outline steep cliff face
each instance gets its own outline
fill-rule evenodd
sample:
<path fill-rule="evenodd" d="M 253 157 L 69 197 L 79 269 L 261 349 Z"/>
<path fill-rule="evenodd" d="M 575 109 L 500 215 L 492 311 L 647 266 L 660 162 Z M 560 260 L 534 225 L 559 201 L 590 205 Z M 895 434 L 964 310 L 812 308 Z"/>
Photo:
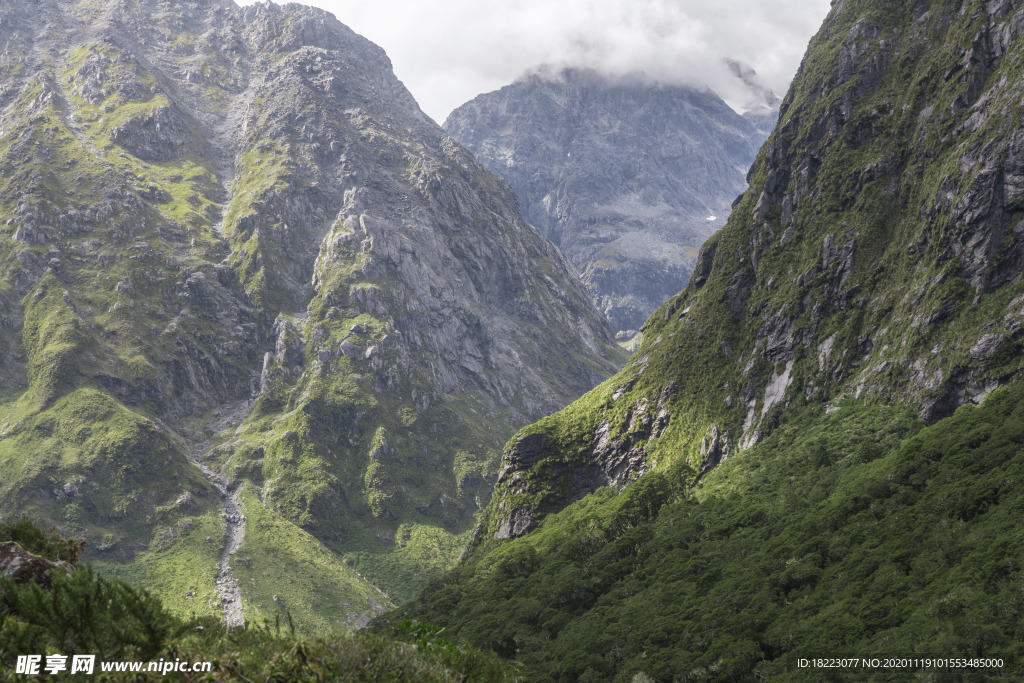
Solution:
<path fill-rule="evenodd" d="M 397 553 L 396 532 L 428 528 L 445 539 L 460 531 L 487 493 L 501 442 L 520 424 L 557 408 L 613 372 L 624 356 L 559 251 L 520 218 L 513 194 L 428 119 L 393 74 L 384 52 L 318 9 L 268 3 L 242 8 L 221 0 L 18 1 L 0 7 L 0 164 L 0 466 L 3 472 L 0 515 L 30 514 L 91 537 L 90 550 L 111 559 L 166 548 L 205 567 L 193 581 L 167 570 L 176 586 L 200 583 L 209 595 L 217 568 L 217 516 L 230 489 L 247 518 L 260 520 L 235 556 L 252 555 L 236 572 L 250 573 L 252 598 L 269 611 L 277 573 L 305 556 L 361 585 L 348 618 L 357 620 L 373 594 L 335 554 L 352 551 L 349 559 L 391 590 L 409 589 L 399 578 L 414 554 L 374 563 L 380 553 Z M 280 567 L 263 566 L 272 551 L 279 553 Z M 228 527 L 246 517 L 229 513 Z"/>
<path fill-rule="evenodd" d="M 1011 1 L 838 0 L 809 49 L 782 109 L 780 121 L 752 169 L 749 186 L 723 229 L 704 246 L 689 286 L 646 321 L 642 346 L 622 372 L 561 411 L 523 430 L 507 444 L 498 484 L 463 564 L 377 625 L 418 618 L 516 661 L 526 676 L 564 680 L 804 680 L 806 652 L 956 652 L 965 657 L 1012 657 L 1021 639 L 1020 620 L 1005 602 L 1022 590 L 1019 480 L 1024 472 L 1024 329 L 1022 139 L 1024 124 L 1024 7 Z M 839 667 L 838 678 L 864 677 L 864 669 Z M 999 674 L 1020 678 L 1024 668 L 1014 663 Z"/>
<path fill-rule="evenodd" d="M 479 537 L 515 536 L 534 527 L 542 516 L 584 495 L 593 485 L 622 485 L 649 470 L 684 461 L 694 481 L 727 457 L 762 440 L 791 408 L 824 403 L 830 413 L 859 402 L 912 407 L 929 424 L 1021 377 L 1024 330 L 1024 222 L 1022 96 L 1024 11 L 1012 2 L 876 2 L 847 0 L 836 4 L 811 46 L 781 110 L 780 120 L 749 174 L 750 188 L 737 203 L 726 227 L 704 245 L 688 287 L 645 322 L 643 344 L 622 373 L 562 412 L 530 427 L 508 445 L 501 477 Z"/>
<path fill-rule="evenodd" d="M 636 331 L 655 308 L 686 285 L 699 245 L 725 222 L 731 201 L 746 187 L 744 175 L 772 125 L 759 132 L 756 123 L 738 115 L 712 92 L 651 82 L 645 76 L 607 77 L 591 70 L 569 69 L 529 74 L 498 91 L 481 95 L 453 111 L 443 127 L 491 170 L 508 180 L 518 197 L 524 217 L 555 242 L 580 273 L 593 298 L 617 332 Z M 759 108 L 753 118 L 766 116 Z"/>

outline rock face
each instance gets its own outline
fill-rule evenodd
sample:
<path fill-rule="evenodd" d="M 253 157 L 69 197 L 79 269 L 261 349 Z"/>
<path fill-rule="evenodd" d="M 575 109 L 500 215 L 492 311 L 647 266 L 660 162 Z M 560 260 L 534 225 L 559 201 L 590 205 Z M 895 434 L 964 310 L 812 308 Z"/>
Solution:
<path fill-rule="evenodd" d="M 71 573 L 75 569 L 70 563 L 63 561 L 54 562 L 27 552 L 18 543 L 10 542 L 0 543 L 0 574 L 18 584 L 33 582 L 48 589 L 51 584 L 55 572 Z"/>
<path fill-rule="evenodd" d="M 658 463 L 685 461 L 696 479 L 727 457 L 758 442 L 776 426 L 790 404 L 821 406 L 822 413 L 842 410 L 845 402 L 881 402 L 915 408 L 927 424 L 950 415 L 960 405 L 979 402 L 998 385 L 1020 381 L 1024 367 L 1024 124 L 1023 9 L 1011 2 L 907 3 L 837 2 L 813 42 L 781 110 L 780 120 L 749 173 L 750 189 L 738 200 L 726 226 L 703 246 L 688 287 L 661 307 L 644 325 L 642 345 L 621 374 L 565 411 L 526 429 L 551 445 L 525 466 L 516 466 L 510 452 L 484 526 L 493 534 L 505 529 L 512 514 L 536 522 L 580 495 L 574 488 L 551 486 L 546 472 L 596 468 L 606 459 L 600 447 L 606 423 L 629 435 L 642 405 L 650 421 L 663 409 L 669 424 L 660 438 L 640 439 L 642 457 L 629 458 L 631 477 Z M 671 381 L 677 389 L 662 407 L 658 398 Z"/>
<path fill-rule="evenodd" d="M 626 357 L 558 249 L 521 218 L 512 192 L 423 114 L 393 73 L 385 53 L 319 9 L 267 3 L 241 8 L 226 0 L 16 1 L 0 7 L 0 328 L 0 515 L 31 509 L 72 532 L 102 528 L 109 537 L 89 546 L 123 559 L 147 548 L 157 525 L 172 525 L 160 538 L 177 538 L 175 519 L 215 511 L 221 503 L 211 479 L 186 456 L 222 472 L 230 484 L 294 526 L 297 535 L 341 551 L 352 538 L 392 538 L 398 524 L 428 524 L 455 532 L 469 523 L 477 496 L 487 497 L 502 442 L 520 425 L 558 408 L 612 373 Z M 189 492 L 190 508 L 174 504 Z"/>
<path fill-rule="evenodd" d="M 583 281 L 615 331 L 636 331 L 655 308 L 686 285 L 699 245 L 725 222 L 731 201 L 746 187 L 745 173 L 775 121 L 766 125 L 775 110 L 761 105 L 747 119 L 737 114 L 712 92 L 655 83 L 644 77 L 605 77 L 592 70 L 566 69 L 531 73 L 498 91 L 481 95 L 453 111 L 443 127 L 488 167 L 508 181 L 516 193 L 524 216 L 550 238 L 582 275 Z"/>

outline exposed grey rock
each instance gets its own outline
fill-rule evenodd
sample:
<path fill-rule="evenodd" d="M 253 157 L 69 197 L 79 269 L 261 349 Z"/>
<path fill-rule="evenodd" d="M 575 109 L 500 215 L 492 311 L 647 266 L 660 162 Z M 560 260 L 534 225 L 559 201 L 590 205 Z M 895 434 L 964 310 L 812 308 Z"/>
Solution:
<path fill-rule="evenodd" d="M 616 331 L 637 329 L 656 307 L 684 286 L 692 271 L 696 248 L 727 218 L 731 199 L 747 185 L 743 176 L 774 121 L 776 98 L 766 91 L 755 113 L 747 118 L 738 115 L 713 93 L 656 83 L 642 75 L 613 79 L 589 70 L 570 69 L 527 74 L 501 90 L 479 96 L 453 112 L 443 126 L 491 170 L 509 180 L 526 218 L 554 241 L 582 276 L 593 298 Z"/>
<path fill-rule="evenodd" d="M 728 433 L 713 423 L 709 428 L 707 433 L 701 442 L 700 453 L 702 460 L 699 476 L 702 476 L 727 459 L 732 449 L 732 444 Z"/>
<path fill-rule="evenodd" d="M 174 107 L 158 105 L 150 111 L 113 128 L 110 134 L 111 141 L 119 145 L 138 158 L 148 161 L 165 161 L 191 153 L 196 153 L 200 144 L 194 131 L 196 126 L 186 121 L 183 114 Z M 160 199 L 161 195 L 155 194 L 150 199 Z"/>
<path fill-rule="evenodd" d="M 501 539 L 515 538 L 524 534 L 536 526 L 533 515 L 529 510 L 522 508 L 515 508 L 509 515 L 508 519 L 502 523 L 494 534 L 494 538 Z"/>
<path fill-rule="evenodd" d="M 971 356 L 977 360 L 984 360 L 992 356 L 999 348 L 1002 344 L 1004 339 L 1003 335 L 999 333 L 990 333 L 983 336 L 971 347 L 970 352 Z"/>
<path fill-rule="evenodd" d="M 68 2 L 64 0 L 0 2 L 0 138 L 5 148 L 0 184 L 0 401 L 25 400 L 37 419 L 64 399 L 136 421 L 106 454 L 111 471 L 145 472 L 152 496 L 136 485 L 80 486 L 76 495 L 59 490 L 72 476 L 85 473 L 83 460 L 46 452 L 60 478 L 31 474 L 0 498 L 0 514 L 11 515 L 38 489 L 48 492 L 43 518 L 62 519 L 68 494 L 89 514 L 109 507 L 101 495 L 129 501 L 116 518 L 84 519 L 91 529 L 135 534 L 130 547 L 143 549 L 157 532 L 152 508 L 185 515 L 191 499 L 204 508 L 215 494 L 210 482 L 251 485 L 267 508 L 339 548 L 349 525 L 366 519 L 371 493 L 387 501 L 373 531 L 385 536 L 406 519 L 469 528 L 478 496 L 486 497 L 491 483 L 481 476 L 457 483 L 452 461 L 463 447 L 482 463 L 493 463 L 513 430 L 562 406 L 610 375 L 626 358 L 569 263 L 545 237 L 523 220 L 512 192 L 425 115 L 393 73 L 385 52 L 322 11 L 297 4 L 237 6 L 229 0 Z M 435 467 L 438 477 L 357 477 L 370 466 L 374 435 L 386 425 L 392 453 L 371 462 L 396 468 Z M 230 620 L 241 624 L 240 602 L 226 569 L 244 520 L 230 512 L 219 586 Z M 194 420 L 230 405 L 245 408 L 236 421 L 210 420 L 208 434 L 196 434 Z M 225 509 L 239 506 L 234 488 L 221 491 Z M 224 467 L 224 483 L 200 467 Z M 216 434 L 218 448 L 193 453 Z"/>
<path fill-rule="evenodd" d="M 654 398 L 659 383 L 678 376 L 685 393 L 670 403 L 685 431 L 671 432 L 670 449 L 689 455 L 700 435 L 700 472 L 707 473 L 728 453 L 756 444 L 791 415 L 835 414 L 847 405 L 884 405 L 916 410 L 927 424 L 947 417 L 962 405 L 980 402 L 1000 385 L 1024 380 L 1024 295 L 1024 218 L 1021 213 L 1024 130 L 1021 117 L 1024 10 L 1019 3 L 916 2 L 910 12 L 876 13 L 863 4 L 838 1 L 815 39 L 781 109 L 781 118 L 749 175 L 752 185 L 736 202 L 727 226 L 703 244 L 688 287 L 645 322 L 642 355 L 598 394 L 533 428 L 547 428 L 559 442 L 525 472 L 514 471 L 499 487 L 485 522 L 490 530 L 507 521 L 510 508 L 528 508 L 536 519 L 565 507 L 580 490 L 575 482 L 606 485 L 599 477 L 586 477 L 601 462 L 617 463 L 630 456 L 631 417 L 622 425 L 607 417 Z M 680 458 L 654 444 L 651 457 Z"/>
<path fill-rule="evenodd" d="M 358 356 L 362 354 L 362 349 L 361 347 L 346 340 L 341 343 L 340 350 L 344 356 Z"/>
<path fill-rule="evenodd" d="M 786 117 L 764 148 L 764 185 L 751 188 L 752 209 L 749 217 L 750 262 L 756 272 L 744 279 L 744 269 L 735 270 L 723 293 L 734 311 L 759 321 L 760 327 L 747 371 L 761 366 L 758 382 L 767 387 L 759 412 L 755 395 L 744 399 L 748 407 L 741 447 L 751 444 L 753 435 L 772 428 L 760 420 L 777 397 L 778 362 L 799 359 L 803 348 L 816 353 L 818 375 L 793 378 L 809 400 L 847 393 L 893 400 L 913 393 L 921 415 L 930 422 L 950 414 L 959 404 L 975 402 L 1013 375 L 1013 369 L 987 367 L 1004 343 L 1022 334 L 1021 321 L 1012 311 L 1004 317 L 1005 333 L 984 328 L 975 336 L 953 342 L 975 362 L 943 371 L 937 356 L 951 353 L 948 345 L 901 354 L 896 351 L 917 343 L 918 335 L 941 335 L 988 293 L 1020 280 L 1024 267 L 1024 221 L 1020 216 L 1024 137 L 1015 111 L 1005 103 L 1017 100 L 1018 85 L 1005 77 L 984 85 L 1024 28 L 1024 12 L 993 12 L 1002 19 L 981 28 L 935 83 L 958 89 L 954 105 L 945 113 L 926 101 L 890 111 L 888 100 L 872 101 L 893 60 L 906 55 L 893 52 L 893 40 L 865 17 L 846 29 L 834 66 L 818 83 L 805 82 L 812 102 L 843 86 L 849 88 L 828 107 L 808 108 Z M 883 187 L 877 210 L 880 216 L 898 210 L 893 202 L 900 172 L 916 179 L 931 159 L 914 145 L 877 145 L 879 134 L 895 134 L 884 122 L 916 105 L 919 141 L 936 127 L 948 131 L 942 142 L 988 131 L 988 135 L 942 153 L 960 170 L 938 176 L 936 189 L 928 190 L 912 210 L 921 227 L 904 247 L 908 272 L 921 272 L 916 284 L 900 292 L 907 316 L 882 325 L 878 320 L 893 304 L 876 298 L 866 319 L 873 320 L 838 349 L 836 335 L 822 339 L 818 327 L 831 317 L 856 316 L 868 306 L 861 287 L 884 292 L 890 274 L 883 263 L 872 264 L 876 280 L 854 283 L 856 268 L 867 269 L 862 250 L 876 250 L 887 235 L 876 230 L 870 243 L 855 221 L 849 202 L 839 208 L 841 231 L 824 234 L 819 259 L 789 274 L 801 292 L 798 309 L 779 309 L 770 315 L 745 307 L 756 287 L 772 291 L 775 274 L 757 272 L 772 250 L 815 232 L 799 211 L 801 197 L 821 193 L 820 164 L 844 145 L 854 148 L 876 145 L 873 159 L 858 170 L 858 182 Z M 777 234 L 779 223 L 785 228 L 777 245 L 765 247 L 764 223 L 766 215 L 780 216 L 767 221 Z M 944 266 L 952 260 L 974 297 L 965 300 L 950 278 L 958 271 Z M 872 116 L 854 116 L 855 107 L 874 101 Z M 701 286 L 708 275 L 699 267 L 690 288 Z M 940 235 L 934 227 L 949 224 Z M 809 311 L 808 325 L 799 316 Z M 736 269 L 735 259 L 724 267 Z"/>
<path fill-rule="evenodd" d="M 221 553 L 216 581 L 216 589 L 220 599 L 220 605 L 226 626 L 244 626 L 245 622 L 241 590 L 231 568 L 231 558 L 244 543 L 245 531 L 245 517 L 242 513 L 242 503 L 239 489 L 230 494 L 226 489 L 220 489 L 224 499 L 224 511 L 222 515 L 227 529 L 227 541 Z"/>
<path fill-rule="evenodd" d="M 670 426 L 671 418 L 668 401 L 678 390 L 677 382 L 671 382 L 662 389 L 656 405 L 652 406 L 645 400 L 633 404 L 616 424 L 604 420 L 593 429 L 592 440 L 584 452 L 571 457 L 561 454 L 552 457 L 550 440 L 543 431 L 519 437 L 504 453 L 503 466 L 495 488 L 501 496 L 498 506 L 499 519 L 493 525 L 495 538 L 515 538 L 534 528 L 544 516 L 568 503 L 582 498 L 597 488 L 607 486 L 619 491 L 645 474 L 650 466 L 647 445 L 649 441 L 660 438 Z M 522 506 L 513 503 L 527 472 L 531 472 L 531 480 L 549 482 L 553 485 L 541 498 L 539 503 Z M 612 394 L 613 401 L 633 386 L 627 381 Z"/>
<path fill-rule="evenodd" d="M 23 584 L 32 582 L 48 588 L 51 584 L 53 576 L 60 571 L 69 576 L 74 570 L 74 566 L 64 561 L 51 561 L 28 552 L 15 542 L 0 543 L 0 571 L 2 575 L 18 584 Z"/>
<path fill-rule="evenodd" d="M 190 491 L 185 491 L 175 502 L 175 507 L 183 511 L 191 513 L 198 511 L 199 506 L 194 497 Z"/>
<path fill-rule="evenodd" d="M 506 451 L 504 458 L 504 465 L 498 476 L 497 483 L 502 482 L 510 472 L 529 469 L 543 453 L 547 444 L 545 434 L 540 432 L 520 437 Z"/>

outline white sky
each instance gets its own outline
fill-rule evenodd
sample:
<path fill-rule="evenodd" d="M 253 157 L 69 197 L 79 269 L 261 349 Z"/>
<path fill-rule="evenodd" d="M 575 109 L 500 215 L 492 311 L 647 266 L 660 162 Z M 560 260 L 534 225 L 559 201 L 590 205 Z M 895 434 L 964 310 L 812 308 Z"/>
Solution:
<path fill-rule="evenodd" d="M 728 57 L 753 66 L 764 85 L 784 95 L 809 41 L 829 10 L 831 0 L 432 0 L 302 0 L 331 12 L 344 24 L 386 49 L 396 72 L 427 114 L 441 124 L 451 110 L 481 93 L 499 89 L 529 69 L 542 64 L 589 66 L 611 73 L 644 71 L 662 81 L 709 86 L 727 100 L 737 85 L 722 63 Z M 254 0 L 235 0 L 245 6 Z"/>

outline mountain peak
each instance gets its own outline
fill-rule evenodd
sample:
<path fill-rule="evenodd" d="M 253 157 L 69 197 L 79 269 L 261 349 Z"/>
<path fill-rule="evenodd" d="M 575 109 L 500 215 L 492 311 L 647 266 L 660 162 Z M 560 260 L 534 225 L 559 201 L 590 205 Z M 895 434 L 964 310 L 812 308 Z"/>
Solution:
<path fill-rule="evenodd" d="M 661 82 L 642 73 L 607 76 L 593 69 L 546 65 L 530 72 L 502 90 L 480 96 L 451 113 L 444 128 L 494 172 L 509 180 L 526 218 L 557 244 L 581 275 L 595 301 L 621 337 L 632 337 L 650 312 L 687 282 L 699 244 L 723 223 L 732 200 L 745 186 L 744 175 L 762 139 L 757 125 L 740 116 L 711 91 Z"/>
<path fill-rule="evenodd" d="M 290 596 L 310 624 L 362 623 L 366 613 L 413 589 L 410 568 L 427 556 L 398 552 L 397 529 L 452 547 L 487 497 L 502 444 L 516 427 L 563 405 L 612 373 L 625 357 L 562 255 L 520 216 L 513 194 L 425 116 L 393 73 L 385 53 L 323 11 L 301 5 L 141 2 L 72 3 L 5 3 L 0 10 L 0 108 L 0 159 L 0 395 L 0 461 L 9 473 L 0 490 L 0 515 L 11 518 L 27 510 L 73 534 L 87 534 L 94 557 L 107 563 L 133 560 L 159 575 L 168 557 L 187 556 L 198 577 L 173 576 L 237 606 L 230 578 L 235 572 L 245 608 L 277 613 L 280 575 L 306 563 Z M 322 589 L 332 597 L 323 605 L 308 605 L 308 595 Z M 215 541 L 227 531 L 233 553 L 218 554 Z M 191 609 L 182 589 L 171 597 L 179 609 Z M 344 552 L 360 573 L 339 560 Z"/>
<path fill-rule="evenodd" d="M 763 85 L 760 81 L 755 70 L 748 65 L 733 59 L 725 59 L 726 63 L 731 71 L 747 90 L 746 95 L 739 104 L 742 109 L 742 113 L 753 111 L 760 113 L 766 111 L 777 112 L 782 100 L 776 93 Z"/>

